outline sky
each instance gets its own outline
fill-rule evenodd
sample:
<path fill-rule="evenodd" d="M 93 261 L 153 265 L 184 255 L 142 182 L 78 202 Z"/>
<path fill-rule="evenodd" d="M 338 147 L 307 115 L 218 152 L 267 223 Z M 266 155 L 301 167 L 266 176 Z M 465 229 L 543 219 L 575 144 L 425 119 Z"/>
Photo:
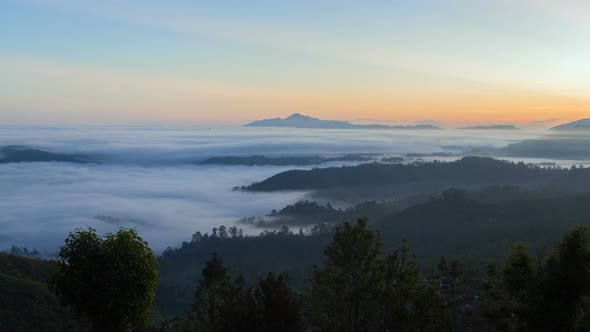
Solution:
<path fill-rule="evenodd" d="M 283 117 L 296 112 L 326 119 L 347 120 L 358 123 L 408 124 L 429 120 L 452 126 L 484 124 L 512 124 L 548 126 L 590 116 L 590 1 L 511 0 L 309 1 L 158 1 L 3 0 L 0 4 L 0 124 L 35 125 L 92 124 L 219 124 L 238 125 L 262 118 Z"/>

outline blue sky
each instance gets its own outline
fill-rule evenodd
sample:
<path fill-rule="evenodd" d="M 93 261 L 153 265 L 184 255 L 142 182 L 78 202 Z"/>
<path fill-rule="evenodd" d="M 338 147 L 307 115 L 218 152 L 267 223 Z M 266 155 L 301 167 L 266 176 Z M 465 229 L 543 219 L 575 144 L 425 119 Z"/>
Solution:
<path fill-rule="evenodd" d="M 519 123 L 549 119 L 569 120 L 584 116 L 590 105 L 590 3 L 581 1 L 366 1 L 79 1 L 7 0 L 0 3 L 0 121 L 8 123 L 241 123 L 248 120 L 299 112 L 326 118 L 345 119 L 371 118 L 390 123 L 409 123 L 419 120 L 431 119 L 453 124 L 476 123 Z"/>

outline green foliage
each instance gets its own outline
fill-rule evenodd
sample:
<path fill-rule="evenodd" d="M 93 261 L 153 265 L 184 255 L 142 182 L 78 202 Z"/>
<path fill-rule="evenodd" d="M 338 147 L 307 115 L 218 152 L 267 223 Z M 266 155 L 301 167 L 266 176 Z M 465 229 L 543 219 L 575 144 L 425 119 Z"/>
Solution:
<path fill-rule="evenodd" d="M 525 246 L 521 243 L 515 243 L 500 274 L 495 264 L 489 264 L 486 278 L 483 279 L 482 288 L 484 299 L 482 310 L 483 314 L 488 318 L 491 326 L 501 330 L 526 331 L 531 329 L 534 316 L 535 303 L 538 299 L 536 279 L 538 275 L 537 269 L 533 263 Z"/>
<path fill-rule="evenodd" d="M 359 219 L 356 225 L 346 223 L 337 229 L 332 242 L 325 251 L 325 262 L 324 267 L 315 271 L 312 279 L 310 292 L 312 308 L 310 314 L 312 321 L 319 327 L 326 330 L 359 330 L 366 320 L 375 313 L 374 302 L 379 281 L 383 272 L 383 266 L 380 258 L 381 250 L 381 243 L 379 237 L 369 228 L 367 219 Z"/>
<path fill-rule="evenodd" d="M 382 254 L 380 236 L 369 227 L 366 219 L 360 219 L 355 226 L 346 223 L 336 231 L 333 242 L 329 245 L 325 252 L 326 261 L 323 268 L 319 268 L 314 271 L 308 296 L 308 317 L 312 327 L 325 331 L 382 331 L 395 330 L 407 331 L 430 330 L 452 330 L 454 325 L 453 313 L 461 303 L 445 296 L 447 289 L 455 286 L 450 284 L 450 279 L 434 278 L 428 280 L 420 276 L 414 259 L 405 243 L 400 249 L 385 258 Z M 458 280 L 462 272 L 455 266 L 452 276 Z"/>
<path fill-rule="evenodd" d="M 541 198 L 532 192 L 521 192 L 513 187 L 500 187 L 493 190 L 485 190 L 482 198 L 479 192 L 467 193 L 467 197 L 452 199 L 434 198 L 373 222 L 371 226 L 380 231 L 384 252 L 390 252 L 397 249 L 403 240 L 407 240 L 411 245 L 421 272 L 428 272 L 428 268 L 439 263 L 438 258 L 442 256 L 449 258 L 449 270 L 453 260 L 463 261 L 469 283 L 460 287 L 469 287 L 473 296 L 479 291 L 479 280 L 485 272 L 485 262 L 504 260 L 514 241 L 526 243 L 531 255 L 535 261 L 541 258 L 545 249 L 559 241 L 560 234 L 575 225 L 590 225 L 590 194 Z M 263 236 L 231 236 L 231 230 L 227 239 L 214 238 L 205 234 L 195 234 L 195 240 L 180 248 L 167 251 L 159 260 L 160 277 L 167 288 L 160 288 L 156 298 L 158 311 L 165 316 L 182 313 L 181 307 L 191 302 L 196 280 L 212 252 L 217 252 L 223 257 L 229 272 L 234 275 L 243 274 L 247 283 L 255 283 L 259 277 L 271 272 L 276 274 L 286 272 L 289 276 L 289 285 L 300 291 L 306 289 L 306 282 L 312 275 L 314 265 L 321 266 L 323 262 L 322 253 L 332 239 L 334 231 L 323 225 L 313 228 L 314 232 L 296 232 L 266 231 Z M 505 194 L 519 199 L 514 201 L 504 201 L 499 199 Z M 370 210 L 373 205 L 369 204 L 365 210 Z M 503 274 L 500 268 L 497 274 Z"/>
<path fill-rule="evenodd" d="M 474 200 L 468 197 L 452 199 L 434 199 L 426 203 L 416 205 L 377 221 L 373 226 L 382 233 L 384 247 L 388 250 L 394 249 L 395 245 L 404 239 L 413 244 L 412 248 L 423 264 L 434 264 L 436 257 L 443 256 L 463 261 L 482 262 L 503 259 L 514 242 L 525 242 L 534 258 L 541 257 L 545 248 L 559 241 L 559 235 L 564 233 L 567 229 L 576 225 L 590 225 L 590 194 L 577 195 L 503 202 L 487 202 Z"/>
<path fill-rule="evenodd" d="M 95 331 L 126 331 L 145 327 L 149 321 L 149 314 L 158 278 L 155 258 L 147 243 L 132 229 L 121 229 L 115 234 L 109 233 L 100 237 L 93 228 L 87 230 L 79 229 L 69 235 L 60 251 L 57 261 L 59 268 L 56 274 L 49 279 L 49 286 L 64 305 L 71 305 L 73 309 L 89 318 L 92 322 Z"/>
<path fill-rule="evenodd" d="M 560 326 L 565 330 L 586 330 L 590 324 L 590 317 L 587 299 L 590 295 L 590 230 L 585 227 L 576 227 L 566 233 L 556 250 L 549 252 L 545 259 L 540 282 L 541 286 L 540 317 L 544 318 L 543 325 L 548 328 L 552 327 L 556 328 Z M 551 314 L 551 319 L 547 319 L 547 314 Z"/>
<path fill-rule="evenodd" d="M 50 292 L 45 283 L 46 278 L 57 270 L 57 265 L 52 261 L 36 260 L 8 255 L 0 254 L 0 331 L 79 331 L 81 326 L 78 318 L 69 310 L 61 306 L 57 298 Z"/>
<path fill-rule="evenodd" d="M 377 220 L 400 210 L 409 204 L 409 199 L 401 201 L 388 202 L 364 201 L 344 210 L 333 208 L 329 202 L 325 205 L 310 201 L 301 201 L 291 205 L 288 205 L 278 211 L 272 210 L 270 214 L 264 217 L 252 217 L 242 218 L 238 223 L 253 225 L 257 227 L 275 227 L 278 225 L 294 225 L 298 226 L 307 225 L 340 224 L 350 220 L 356 220 L 360 218 L 366 217 L 372 220 Z"/>
<path fill-rule="evenodd" d="M 261 182 L 252 184 L 241 189 L 252 191 L 303 190 L 316 189 L 347 188 L 369 186 L 374 190 L 379 187 L 408 184 L 418 185 L 440 183 L 451 183 L 469 185 L 512 184 L 527 183 L 536 181 L 545 182 L 567 174 L 568 170 L 554 169 L 547 169 L 521 163 L 517 164 L 490 158 L 472 157 L 466 157 L 454 162 L 436 162 L 405 164 L 384 164 L 374 163 L 348 167 L 319 168 L 311 170 L 292 170 L 277 174 Z"/>
<path fill-rule="evenodd" d="M 270 332 L 274 331 L 295 332 L 303 330 L 302 311 L 301 297 L 290 289 L 287 282 L 287 277 L 282 274 L 276 275 L 269 273 L 266 278 L 259 280 L 258 285 L 255 291 L 256 301 L 256 310 L 258 314 L 258 320 L 257 327 L 251 331 L 265 331 Z"/>
<path fill-rule="evenodd" d="M 236 308 L 232 308 L 234 304 L 232 300 L 233 292 L 230 277 L 220 258 L 215 253 L 203 270 L 202 277 L 199 282 L 193 305 L 193 312 L 195 313 L 197 324 L 197 329 L 201 331 L 228 331 L 231 323 L 226 317 Z"/>
<path fill-rule="evenodd" d="M 587 331 L 590 326 L 590 308 L 588 300 L 590 296 L 590 231 L 584 227 L 576 227 L 565 233 L 558 247 L 549 251 L 540 266 L 536 268 L 523 245 L 516 243 L 500 276 L 492 265 L 482 286 L 484 293 L 483 312 L 487 315 L 491 325 L 498 329 L 516 331 Z"/>
<path fill-rule="evenodd" d="M 243 277 L 239 276 L 233 283 L 222 261 L 217 254 L 213 254 L 203 270 L 195 295 L 192 312 L 195 318 L 197 331 L 278 331 L 293 332 L 302 331 L 303 327 L 301 312 L 301 299 L 288 287 L 286 276 L 269 273 L 266 278 L 259 280 L 256 288 L 246 287 Z"/>

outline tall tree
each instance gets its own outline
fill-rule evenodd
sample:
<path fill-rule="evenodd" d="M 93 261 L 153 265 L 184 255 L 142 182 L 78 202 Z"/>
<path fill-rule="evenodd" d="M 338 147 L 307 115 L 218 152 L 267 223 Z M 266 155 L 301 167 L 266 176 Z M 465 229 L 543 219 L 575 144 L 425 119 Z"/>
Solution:
<path fill-rule="evenodd" d="M 256 292 L 257 305 L 261 323 L 258 331 L 266 331 L 271 332 L 275 331 L 296 332 L 303 330 L 303 325 L 301 307 L 301 298 L 289 288 L 286 276 L 282 274 L 276 275 L 269 273 L 266 278 L 259 280 Z"/>
<path fill-rule="evenodd" d="M 586 331 L 590 329 L 590 232 L 586 227 L 577 227 L 565 233 L 561 242 L 557 247 L 549 251 L 537 269 L 535 267 L 523 244 L 515 244 L 500 275 L 494 264 L 490 266 L 487 277 L 482 284 L 483 296 L 483 312 L 488 318 L 492 327 L 502 330 L 521 331 Z"/>
<path fill-rule="evenodd" d="M 202 272 L 202 277 L 199 281 L 193 305 L 193 311 L 196 317 L 198 331 L 228 331 L 228 320 L 224 316 L 230 312 L 233 305 L 232 297 L 234 296 L 229 274 L 228 275 L 227 271 L 222 261 L 215 252 L 210 261 L 208 261 Z"/>
<path fill-rule="evenodd" d="M 329 245 L 325 251 L 326 262 L 323 268 L 315 270 L 311 283 L 310 298 L 310 318 L 315 325 L 323 330 L 334 331 L 358 331 L 368 329 L 367 324 L 375 322 L 376 297 L 383 270 L 383 261 L 381 257 L 381 244 L 380 237 L 368 226 L 368 220 L 364 218 L 357 221 L 356 226 L 346 223 L 336 229 L 333 242 Z"/>
<path fill-rule="evenodd" d="M 433 278 L 428 281 L 419 275 L 415 260 L 404 240 L 402 247 L 386 258 L 386 271 L 384 279 L 385 284 L 381 294 L 381 310 L 383 318 L 382 329 L 387 330 L 413 331 L 430 330 L 444 331 L 452 329 L 452 310 L 443 299 L 444 283 L 441 279 Z"/>
<path fill-rule="evenodd" d="M 88 317 L 92 323 L 94 331 L 128 331 L 132 329 L 144 329 L 149 323 L 149 315 L 158 278 L 155 258 L 147 243 L 132 229 L 121 228 L 117 233 L 99 236 L 93 228 L 86 230 L 78 229 L 70 234 L 61 248 L 57 260 L 60 269 L 48 282 L 50 288 L 64 305 L 70 305 L 78 312 Z"/>
<path fill-rule="evenodd" d="M 544 329 L 560 329 L 569 331 L 590 329 L 590 283 L 590 229 L 581 226 L 568 231 L 563 238 L 557 249 L 552 251 L 546 256 L 542 272 L 541 288 L 542 296 L 539 302 L 539 309 L 536 321 L 542 322 Z"/>
<path fill-rule="evenodd" d="M 516 243 L 508 257 L 508 260 L 502 271 L 502 276 L 507 298 L 505 300 L 508 310 L 511 314 L 511 324 L 513 329 L 519 331 L 525 331 L 530 329 L 530 323 L 532 316 L 533 305 L 535 298 L 535 286 L 537 274 L 531 258 L 524 244 L 520 243 Z"/>

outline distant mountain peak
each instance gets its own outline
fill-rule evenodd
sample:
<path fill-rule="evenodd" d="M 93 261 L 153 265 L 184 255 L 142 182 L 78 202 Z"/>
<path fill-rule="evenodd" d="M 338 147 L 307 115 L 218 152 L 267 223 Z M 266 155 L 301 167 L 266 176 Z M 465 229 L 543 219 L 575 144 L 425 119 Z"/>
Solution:
<path fill-rule="evenodd" d="M 313 119 L 312 117 L 303 115 L 299 113 L 295 113 L 289 116 L 290 117 L 285 118 L 286 120 L 289 119 Z"/>
<path fill-rule="evenodd" d="M 585 118 L 573 122 L 567 123 L 551 128 L 551 130 L 561 131 L 564 130 L 590 130 L 590 118 Z"/>
<path fill-rule="evenodd" d="M 403 126 L 393 126 L 378 124 L 370 124 L 366 125 L 354 124 L 346 121 L 330 120 L 323 120 L 298 113 L 295 113 L 283 119 L 279 118 L 267 119 L 252 122 L 245 125 L 245 126 L 256 127 L 286 127 L 297 128 L 320 129 L 404 129 L 408 130 L 415 129 L 422 129 L 426 130 L 435 129 L 441 129 L 440 127 L 429 125 Z"/>

